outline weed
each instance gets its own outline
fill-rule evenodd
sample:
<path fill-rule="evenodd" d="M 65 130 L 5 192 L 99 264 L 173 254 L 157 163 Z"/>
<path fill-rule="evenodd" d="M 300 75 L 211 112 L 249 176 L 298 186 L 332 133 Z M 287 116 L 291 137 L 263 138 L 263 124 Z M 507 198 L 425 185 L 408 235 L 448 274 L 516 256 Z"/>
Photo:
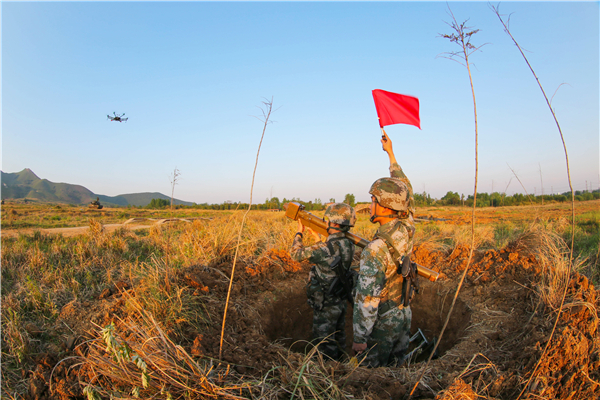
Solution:
<path fill-rule="evenodd" d="M 2 311 L 2 345 L 3 362 L 6 362 L 7 360 L 16 361 L 17 365 L 21 365 L 23 362 L 27 353 L 29 341 L 28 335 L 25 329 L 23 328 L 20 314 L 11 307 L 3 308 Z"/>
<path fill-rule="evenodd" d="M 514 226 L 514 224 L 503 222 L 501 222 L 494 227 L 494 247 L 499 248 L 504 248 L 508 243 L 512 241 L 518 236 L 521 231 L 522 230 Z"/>
<path fill-rule="evenodd" d="M 139 317 L 127 319 L 100 329 L 98 336 L 89 345 L 89 351 L 83 367 L 94 379 L 88 383 L 87 395 L 107 397 L 129 397 L 131 393 L 135 397 L 148 398 L 160 395 L 167 398 L 195 398 L 218 397 L 223 398 L 236 397 L 240 390 L 250 388 L 250 383 L 230 384 L 229 370 L 216 369 L 211 362 L 197 361 L 182 348 L 170 340 L 168 335 L 151 313 L 133 297 L 128 299 Z M 119 332 L 128 332 L 126 340 Z"/>

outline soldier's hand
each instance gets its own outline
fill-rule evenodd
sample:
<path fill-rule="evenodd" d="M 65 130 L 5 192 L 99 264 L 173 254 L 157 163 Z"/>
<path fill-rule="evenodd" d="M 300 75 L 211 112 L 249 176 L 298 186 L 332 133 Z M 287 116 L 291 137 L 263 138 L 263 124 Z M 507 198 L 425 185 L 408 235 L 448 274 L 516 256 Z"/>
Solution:
<path fill-rule="evenodd" d="M 319 234 L 309 227 L 308 230 L 311 234 L 315 240 L 316 242 L 321 241 L 321 238 Z"/>
<path fill-rule="evenodd" d="M 383 150 L 387 153 L 393 152 L 392 142 L 391 140 L 385 131 L 385 130 L 382 129 L 382 136 L 381 141 Z"/>
<path fill-rule="evenodd" d="M 395 163 L 397 162 L 393 151 L 392 142 L 386 132 L 382 128 L 382 137 L 381 141 L 383 150 L 387 153 L 390 161 L 390 166 Z"/>
<path fill-rule="evenodd" d="M 300 219 L 298 219 L 298 232 L 304 232 L 305 228 Z"/>
<path fill-rule="evenodd" d="M 356 352 L 354 353 L 359 353 L 365 351 L 367 348 L 367 343 L 356 343 L 354 342 L 352 346 L 352 349 Z"/>

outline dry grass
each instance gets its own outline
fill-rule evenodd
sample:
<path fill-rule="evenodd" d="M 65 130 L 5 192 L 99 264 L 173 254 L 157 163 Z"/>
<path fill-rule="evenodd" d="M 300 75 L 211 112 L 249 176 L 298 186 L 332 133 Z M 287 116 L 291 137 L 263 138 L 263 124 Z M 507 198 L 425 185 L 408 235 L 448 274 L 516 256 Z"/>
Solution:
<path fill-rule="evenodd" d="M 87 343 L 88 353 L 82 360 L 82 376 L 87 378 L 80 382 L 89 398 L 99 396 L 118 399 L 135 397 L 146 398 L 156 397 L 197 399 L 209 397 L 230 398 L 245 398 L 244 394 L 252 387 L 254 382 L 244 381 L 239 376 L 235 378 L 228 368 L 213 365 L 212 360 L 195 359 L 179 345 L 173 342 L 152 313 L 133 297 L 129 296 L 127 301 L 134 311 L 124 320 L 119 320 L 118 327 L 113 324 L 100 329 L 96 338 Z"/>
<path fill-rule="evenodd" d="M 540 224 L 533 224 L 510 245 L 521 254 L 533 254 L 536 258 L 543 269 L 538 287 L 540 294 L 541 301 L 548 305 L 554 309 L 560 307 L 565 286 L 570 279 L 569 249 L 563 239 L 557 234 L 548 230 Z"/>
<path fill-rule="evenodd" d="M 159 397 L 168 398 L 201 399 L 214 397 L 228 399 L 345 399 L 351 397 L 343 388 L 344 383 L 357 369 L 349 364 L 333 366 L 316 353 L 316 346 L 305 355 L 290 353 L 282 357 L 283 365 L 270 370 L 260 379 L 250 379 L 236 373 L 227 365 L 211 359 L 193 357 L 179 345 L 173 342 L 151 313 L 146 310 L 143 305 L 130 298 L 130 303 L 135 304 L 137 317 L 131 317 L 103 328 L 98 327 L 95 338 L 85 344 L 89 350 L 81 360 L 84 379 L 80 382 L 89 398 L 108 397 L 117 399 L 134 397 L 147 398 Z"/>
<path fill-rule="evenodd" d="M 105 224 L 122 223 L 131 218 L 150 219 L 168 218 L 172 217 L 183 218 L 191 216 L 198 217 L 207 217 L 215 215 L 222 215 L 230 213 L 229 211 L 200 210 L 191 208 L 179 209 L 173 211 L 136 208 L 105 208 L 101 210 L 91 209 L 83 206 L 62 204 L 58 205 L 46 204 L 26 204 L 10 201 L 2 206 L 2 212 L 1 229 L 6 230 L 30 228 L 34 229 L 87 226 L 90 219 L 100 220 Z"/>
<path fill-rule="evenodd" d="M 178 285 L 175 273 L 169 275 L 170 289 L 164 285 L 168 270 L 174 272 L 190 266 L 212 266 L 233 257 L 237 235 L 243 212 L 216 213 L 211 221 L 197 220 L 192 223 L 155 226 L 149 232 L 140 234 L 124 228 L 110 233 L 102 229 L 103 219 L 95 218 L 88 222 L 90 229 L 86 235 L 70 238 L 39 233 L 2 241 L 2 393 L 13 393 L 16 399 L 29 390 L 19 371 L 33 369 L 35 355 L 50 351 L 69 332 L 59 321 L 60 310 L 70 302 L 96 299 L 103 290 L 121 280 L 129 282 L 136 290 L 124 296 L 126 313 L 111 334 L 117 341 L 111 352 L 125 343 L 132 349 L 128 358 L 113 359 L 101 331 L 113 328 L 99 327 L 89 353 L 82 361 L 88 372 L 89 395 L 130 397 L 134 387 L 143 398 L 152 395 L 177 398 L 186 390 L 198 398 L 210 396 L 264 398 L 349 398 L 344 382 L 355 370 L 349 365 L 340 365 L 333 374 L 318 358 L 289 353 L 282 358 L 282 364 L 261 379 L 242 377 L 205 359 L 191 358 L 173 338 L 187 325 L 202 326 L 205 322 L 201 296 L 192 296 Z M 544 222 L 518 225 L 505 222 L 481 226 L 476 232 L 476 248 L 502 248 L 506 243 L 519 251 L 533 253 L 545 269 L 538 289 L 540 300 L 553 309 L 560 305 L 561 290 L 566 283 L 568 268 L 568 249 L 563 238 L 569 233 L 569 227 L 558 218 Z M 288 250 L 297 224 L 285 218 L 282 213 L 252 212 L 247 219 L 240 242 L 239 258 L 248 265 L 259 264 L 269 250 Z M 419 224 L 415 244 L 434 250 L 448 251 L 466 243 L 468 226 L 439 223 Z M 370 239 L 377 228 L 362 214 L 353 232 Z M 419 372 L 417 366 L 390 372 L 413 375 L 397 377 L 411 383 Z M 570 301 L 564 307 L 594 307 L 587 303 Z M 485 362 L 477 360 L 473 368 L 485 368 Z M 111 385 L 118 380 L 119 392 Z M 142 376 L 144 364 L 148 378 Z"/>

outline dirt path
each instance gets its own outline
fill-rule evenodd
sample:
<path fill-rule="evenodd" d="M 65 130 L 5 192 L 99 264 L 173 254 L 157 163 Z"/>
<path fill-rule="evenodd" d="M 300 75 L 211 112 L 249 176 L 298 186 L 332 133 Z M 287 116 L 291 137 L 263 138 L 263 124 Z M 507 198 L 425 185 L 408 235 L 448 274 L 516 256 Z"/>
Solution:
<path fill-rule="evenodd" d="M 61 234 L 66 237 L 70 237 L 87 233 L 89 226 L 85 226 L 81 227 L 54 228 L 42 229 L 38 228 L 34 229 L 33 228 L 21 229 L 15 229 L 7 230 L 5 229 L 1 231 L 1 237 L 17 237 L 21 234 L 33 234 L 35 230 L 45 234 Z M 107 224 L 102 227 L 107 231 L 112 231 L 122 227 L 126 227 L 131 230 L 146 229 L 151 227 L 153 225 L 142 225 L 120 224 Z"/>
<path fill-rule="evenodd" d="M 126 227 L 131 230 L 147 229 L 154 225 L 158 225 L 181 222 L 190 223 L 196 220 L 210 220 L 213 218 L 195 217 L 190 218 L 166 218 L 162 219 L 148 218 L 132 218 L 121 224 L 106 224 L 102 225 L 104 230 L 110 232 L 122 227 Z M 89 226 L 83 226 L 81 227 L 49 228 L 44 229 L 40 228 L 31 228 L 8 230 L 1 230 L 1 237 L 16 237 L 21 234 L 32 234 L 36 231 L 47 234 L 61 234 L 65 237 L 69 237 L 84 234 L 89 230 Z M 147 221 L 149 224 L 142 225 L 138 223 L 142 221 Z"/>

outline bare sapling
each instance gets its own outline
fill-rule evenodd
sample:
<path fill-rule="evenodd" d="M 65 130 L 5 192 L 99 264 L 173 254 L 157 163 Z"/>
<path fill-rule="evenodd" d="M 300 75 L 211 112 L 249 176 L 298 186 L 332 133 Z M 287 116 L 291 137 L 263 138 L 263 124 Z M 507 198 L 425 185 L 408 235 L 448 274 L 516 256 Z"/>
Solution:
<path fill-rule="evenodd" d="M 526 195 L 531 205 L 534 205 L 534 201 L 532 200 L 530 195 L 525 187 L 517 174 L 511 166 L 507 163 L 507 164 L 509 168 L 520 184 Z"/>
<path fill-rule="evenodd" d="M 263 106 L 261 109 L 262 117 L 255 117 L 263 123 L 263 129 L 257 152 L 255 164 L 253 172 L 248 208 L 244 214 L 238 233 L 236 246 L 232 268 L 231 276 L 229 280 L 229 284 L 223 318 L 219 351 L 219 359 L 222 359 L 223 342 L 225 329 L 228 306 L 233 282 L 236 264 L 242 232 L 246 218 L 250 210 L 252 205 L 253 189 L 260 151 L 267 125 L 273 121 L 269 121 L 272 110 L 273 101 L 271 97 L 271 101 L 266 99 L 262 102 Z"/>
<path fill-rule="evenodd" d="M 506 192 L 509 186 L 512 181 L 512 177 L 511 177 L 508 182 L 504 191 L 502 195 L 502 207 L 504 204 L 504 199 L 506 195 Z"/>
<path fill-rule="evenodd" d="M 179 184 L 178 183 L 179 177 L 181 174 L 179 170 L 178 170 L 176 166 L 170 178 L 171 186 L 171 200 L 170 204 L 171 214 L 173 210 L 174 192 L 175 185 Z"/>
<path fill-rule="evenodd" d="M 172 247 L 171 246 L 171 238 L 170 233 L 167 238 L 167 250 L 166 254 L 165 277 L 165 286 L 168 292 L 171 287 L 170 280 L 169 268 L 170 262 L 170 255 Z M 177 185 L 179 180 L 179 176 L 181 175 L 180 171 L 175 167 L 173 171 L 172 175 L 170 175 L 171 191 L 171 195 L 170 210 L 171 218 L 173 218 L 173 207 L 174 191 L 175 185 Z"/>
<path fill-rule="evenodd" d="M 426 364 L 422 369 L 418 378 L 408 397 L 411 397 L 421 381 L 442 338 L 457 300 L 460 291 L 470 266 L 475 246 L 475 214 L 477 198 L 478 168 L 478 130 L 476 101 L 473 81 L 470 66 L 470 56 L 486 44 L 476 46 L 471 43 L 472 36 L 480 31 L 471 27 L 467 26 L 467 20 L 459 24 L 448 5 L 448 12 L 453 22 L 447 23 L 451 28 L 453 32 L 449 34 L 440 34 L 441 37 L 450 40 L 451 43 L 458 45 L 459 50 L 452 52 L 443 53 L 441 57 L 455 61 L 462 65 L 467 69 L 473 101 L 475 140 L 475 168 L 473 204 L 471 219 L 471 242 L 468 260 L 464 271 L 461 277 L 452 302 L 445 321 L 435 345 L 430 354 Z"/>
<path fill-rule="evenodd" d="M 541 180 L 541 203 L 543 207 L 544 201 L 544 190 L 543 181 L 541 165 L 539 162 L 540 182 Z"/>
<path fill-rule="evenodd" d="M 503 27 L 505 32 L 511 39 L 519 51 L 534 77 L 542 93 L 558 129 L 564 150 L 566 163 L 566 168 L 569 186 L 571 193 L 572 216 L 571 227 L 571 243 L 569 255 L 569 267 L 567 272 L 569 278 L 573 269 L 573 257 L 575 230 L 575 196 L 571 180 L 568 155 L 563 133 L 551 104 L 552 99 L 548 99 L 541 83 L 525 54 L 523 50 L 510 31 L 510 14 L 505 21 L 499 11 L 499 6 L 489 5 L 500 21 Z M 569 284 L 569 279 L 565 279 L 565 285 L 561 302 L 552 331 L 540 358 L 529 378 L 516 400 L 521 398 L 526 389 L 530 387 L 530 384 L 538 368 L 546 354 L 555 332 L 564 304 Z"/>

